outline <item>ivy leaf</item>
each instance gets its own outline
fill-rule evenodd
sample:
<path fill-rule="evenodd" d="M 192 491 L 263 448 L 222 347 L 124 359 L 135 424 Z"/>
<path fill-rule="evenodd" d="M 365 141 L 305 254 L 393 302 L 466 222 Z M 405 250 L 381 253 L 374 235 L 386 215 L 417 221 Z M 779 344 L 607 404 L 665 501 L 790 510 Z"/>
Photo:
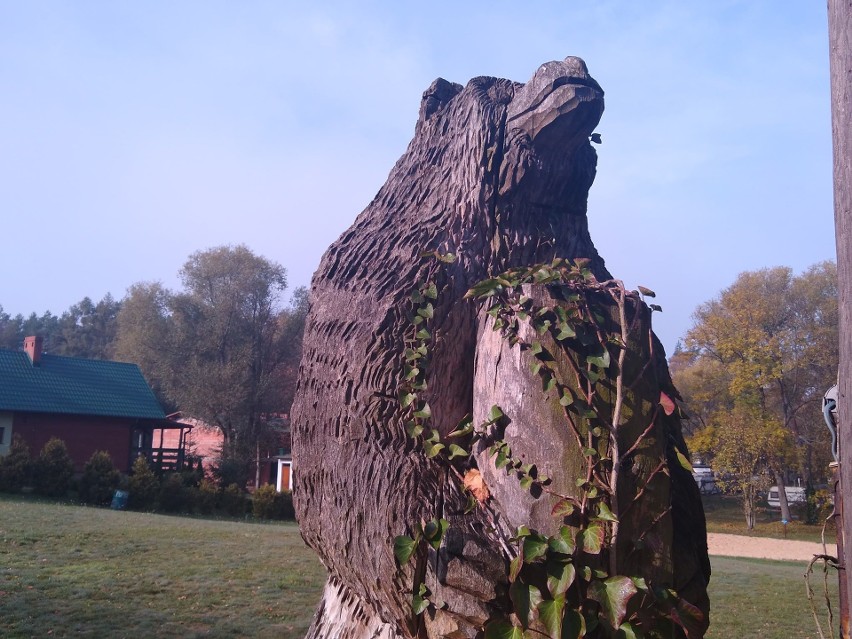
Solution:
<path fill-rule="evenodd" d="M 418 593 L 413 594 L 411 605 L 415 615 L 419 615 L 425 611 L 429 607 L 428 590 L 425 585 L 421 583 Z"/>
<path fill-rule="evenodd" d="M 666 415 L 672 415 L 676 408 L 675 402 L 665 393 L 661 391 L 660 394 L 660 398 L 659 402 L 663 409 Z"/>
<path fill-rule="evenodd" d="M 394 554 L 398 562 L 401 566 L 407 563 L 416 549 L 418 542 L 418 540 L 403 535 L 395 537 L 394 542 Z"/>
<path fill-rule="evenodd" d="M 495 469 L 500 469 L 508 466 L 509 460 L 506 454 L 505 449 L 502 448 L 497 451 L 497 455 L 495 461 Z"/>
<path fill-rule="evenodd" d="M 590 364 L 599 368 L 604 369 L 609 367 L 611 360 L 609 352 L 605 348 L 599 353 L 586 356 L 586 361 Z"/>
<path fill-rule="evenodd" d="M 488 423 L 494 423 L 501 419 L 505 415 L 498 405 L 493 405 L 490 410 L 488 417 Z"/>
<path fill-rule="evenodd" d="M 424 431 L 424 426 L 420 423 L 416 421 L 412 420 L 405 423 L 406 433 L 413 439 L 419 436 Z"/>
<path fill-rule="evenodd" d="M 551 595 L 555 598 L 565 593 L 570 588 L 574 581 L 576 576 L 576 570 L 574 564 L 567 562 L 549 562 L 546 567 L 547 575 L 547 588 Z"/>
<path fill-rule="evenodd" d="M 464 297 L 468 299 L 472 297 L 487 297 L 492 296 L 503 287 L 499 283 L 496 279 L 486 279 L 476 284 L 468 290 Z"/>
<path fill-rule="evenodd" d="M 413 380 L 421 373 L 420 368 L 416 367 L 406 364 L 405 367 L 405 379 L 409 381 Z"/>
<path fill-rule="evenodd" d="M 582 614 L 572 608 L 568 608 L 564 613 L 561 639 L 580 639 L 586 636 L 586 626 L 585 619 Z"/>
<path fill-rule="evenodd" d="M 619 631 L 618 635 L 619 639 L 639 639 L 631 623 L 625 622 L 619 627 Z"/>
<path fill-rule="evenodd" d="M 565 596 L 558 596 L 551 600 L 541 602 L 538 606 L 539 618 L 547 633 L 549 639 L 560 639 L 562 634 L 562 618 L 565 605 Z"/>
<path fill-rule="evenodd" d="M 523 552 L 524 558 L 527 563 L 535 561 L 545 556 L 548 549 L 548 541 L 546 537 L 536 532 L 529 532 L 531 533 L 523 538 Z"/>
<path fill-rule="evenodd" d="M 415 304 L 419 304 L 425 301 L 422 294 L 419 290 L 416 290 L 411 293 L 410 297 L 411 301 L 415 303 Z"/>
<path fill-rule="evenodd" d="M 418 410 L 414 414 L 414 416 L 420 418 L 427 419 L 431 417 L 431 409 L 428 402 L 424 402 Z"/>
<path fill-rule="evenodd" d="M 434 315 L 434 308 L 431 303 L 427 303 L 427 304 L 417 309 L 417 314 L 422 317 L 426 319 L 432 319 Z"/>
<path fill-rule="evenodd" d="M 448 459 L 452 460 L 458 457 L 467 457 L 469 454 L 469 452 L 460 446 L 456 444 L 450 444 L 448 449 L 450 453 Z"/>
<path fill-rule="evenodd" d="M 445 447 L 441 442 L 436 443 L 428 440 L 423 442 L 423 447 L 427 458 L 433 458 L 439 454 Z"/>
<path fill-rule="evenodd" d="M 497 620 L 487 623 L 484 629 L 484 639 L 524 639 L 524 634 L 521 628 L 513 625 L 509 622 L 505 620 Z"/>
<path fill-rule="evenodd" d="M 576 509 L 575 505 L 567 499 L 562 499 L 553 506 L 551 513 L 553 517 L 561 517 L 570 516 Z"/>
<path fill-rule="evenodd" d="M 563 341 L 575 337 L 576 337 L 576 332 L 571 326 L 566 323 L 559 323 L 560 332 L 556 336 L 556 340 Z"/>
<path fill-rule="evenodd" d="M 588 527 L 580 531 L 578 540 L 583 551 L 588 554 L 599 554 L 602 550 L 605 534 L 604 528 L 600 525 L 592 522 Z"/>
<path fill-rule="evenodd" d="M 471 433 L 473 430 L 472 416 L 466 415 L 458 424 L 455 430 L 451 432 L 446 436 L 449 438 L 456 438 L 463 437 Z"/>
<path fill-rule="evenodd" d="M 637 577 L 633 576 L 635 577 L 631 577 L 632 581 L 639 591 L 648 591 L 648 586 L 646 580 L 642 577 Z"/>
<path fill-rule="evenodd" d="M 617 517 L 613 514 L 608 505 L 602 502 L 598 504 L 598 508 L 597 519 L 605 521 L 614 522 L 618 521 Z"/>
<path fill-rule="evenodd" d="M 626 616 L 628 600 L 638 591 L 630 578 L 625 576 L 615 576 L 602 581 L 593 581 L 588 587 L 588 596 L 599 603 L 607 619 L 614 628 L 620 627 Z"/>
<path fill-rule="evenodd" d="M 437 289 L 435 283 L 430 282 L 427 288 L 422 291 L 423 296 L 432 299 L 437 299 L 438 294 Z"/>
<path fill-rule="evenodd" d="M 514 582 L 517 579 L 523 565 L 523 555 L 519 554 L 518 556 L 514 557 L 510 563 L 509 572 L 508 576 L 510 583 Z"/>
<path fill-rule="evenodd" d="M 423 328 L 424 329 L 420 329 L 416 334 L 415 337 L 420 340 L 427 340 L 431 339 L 431 334 L 427 329 Z"/>
<path fill-rule="evenodd" d="M 566 548 L 561 548 L 557 551 L 566 554 L 573 554 L 575 547 L 575 532 L 570 526 L 564 525 L 560 527 L 559 533 L 552 538 L 555 539 L 557 537 L 565 544 Z"/>
<path fill-rule="evenodd" d="M 438 519 L 433 519 L 427 523 L 423 530 L 424 537 L 436 552 L 440 548 L 443 536 L 449 526 L 449 522 L 442 518 Z"/>
<path fill-rule="evenodd" d="M 526 584 L 517 579 L 510 587 L 509 592 L 510 599 L 512 600 L 514 611 L 521 622 L 523 628 L 525 629 L 529 626 L 533 612 L 543 600 L 540 590 L 535 586 Z"/>
<path fill-rule="evenodd" d="M 406 408 L 412 404 L 415 400 L 417 398 L 416 394 L 405 391 L 401 391 L 399 395 L 400 405 L 401 403 L 402 408 Z"/>
<path fill-rule="evenodd" d="M 464 476 L 463 481 L 464 488 L 470 492 L 475 498 L 480 503 L 484 502 L 489 498 L 490 494 L 489 490 L 483 479 L 481 472 L 476 468 L 467 470 Z"/>
<path fill-rule="evenodd" d="M 687 470 L 691 473 L 695 471 L 694 470 L 691 463 L 687 458 L 680 450 L 676 449 L 676 455 L 679 463 L 683 468 Z"/>
<path fill-rule="evenodd" d="M 442 254 L 436 253 L 435 256 L 440 262 L 445 263 L 453 263 L 456 259 L 456 255 L 452 253 L 448 252 L 449 253 Z"/>
<path fill-rule="evenodd" d="M 643 296 L 655 298 L 656 296 L 655 292 L 641 285 L 637 287 L 639 291 Z"/>
<path fill-rule="evenodd" d="M 530 490 L 535 482 L 532 476 L 525 475 L 520 478 L 519 483 L 520 487 L 524 490 Z"/>
<path fill-rule="evenodd" d="M 676 607 L 669 611 L 672 620 L 684 630 L 688 639 L 692 639 L 702 637 L 706 626 L 704 614 L 695 606 L 682 599 L 678 599 Z"/>

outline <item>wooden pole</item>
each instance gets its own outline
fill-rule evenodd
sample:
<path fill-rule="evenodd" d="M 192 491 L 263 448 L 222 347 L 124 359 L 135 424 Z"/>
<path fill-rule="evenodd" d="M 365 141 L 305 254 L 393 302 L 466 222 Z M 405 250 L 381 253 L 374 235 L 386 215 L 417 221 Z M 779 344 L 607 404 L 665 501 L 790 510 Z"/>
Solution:
<path fill-rule="evenodd" d="M 839 558 L 843 565 L 840 578 L 848 583 L 848 567 L 852 565 L 852 515 L 852 498 L 848 498 L 852 482 L 852 459 L 845 461 L 846 454 L 852 455 L 852 156 L 850 146 L 852 131 L 852 28 L 852 0 L 828 0 L 828 13 L 834 171 L 834 200 L 838 274 L 840 345 L 838 404 L 841 490 L 847 497 L 842 519 L 844 556 Z M 845 588 L 846 597 L 841 603 L 841 637 L 849 639 L 850 588 Z"/>

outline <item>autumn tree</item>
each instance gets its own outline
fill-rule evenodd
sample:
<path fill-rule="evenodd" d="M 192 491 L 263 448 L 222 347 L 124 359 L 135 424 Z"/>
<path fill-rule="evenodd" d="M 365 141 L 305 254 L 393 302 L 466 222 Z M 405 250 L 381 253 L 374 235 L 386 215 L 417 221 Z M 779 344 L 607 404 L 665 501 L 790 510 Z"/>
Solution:
<path fill-rule="evenodd" d="M 247 473 L 258 442 L 267 429 L 269 414 L 286 411 L 293 395 L 287 398 L 281 372 L 298 357 L 304 311 L 299 292 L 295 309 L 285 308 L 282 299 L 287 284 L 285 268 L 241 246 L 221 246 L 192 254 L 180 272 L 183 289 L 173 293 L 157 283 L 141 283 L 131 288 L 118 317 L 117 357 L 138 363 L 153 385 L 172 406 L 219 428 L 224 438 L 223 456 L 242 465 Z"/>
<path fill-rule="evenodd" d="M 823 262 L 794 277 L 790 268 L 780 267 L 744 273 L 716 298 L 700 306 L 694 314 L 695 324 L 686 335 L 686 349 L 673 358 L 674 378 L 686 401 L 695 433 L 690 448 L 713 461 L 715 466 L 729 474 L 729 483 L 742 492 L 747 525 L 753 526 L 754 499 L 761 475 L 770 474 L 771 482 L 784 487 L 786 470 L 793 469 L 809 484 L 825 474 L 829 451 L 819 409 L 823 392 L 834 383 L 837 366 L 837 321 L 836 268 L 833 262 Z M 783 488 L 781 494 L 782 518 L 790 519 Z"/>

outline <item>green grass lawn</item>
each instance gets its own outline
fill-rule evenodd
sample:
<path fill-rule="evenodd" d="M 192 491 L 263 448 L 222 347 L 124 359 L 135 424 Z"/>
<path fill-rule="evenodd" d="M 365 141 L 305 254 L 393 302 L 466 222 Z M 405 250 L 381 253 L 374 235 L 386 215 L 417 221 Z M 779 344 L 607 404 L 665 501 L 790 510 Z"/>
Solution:
<path fill-rule="evenodd" d="M 302 542 L 295 525 L 210 520 L 107 510 L 41 502 L 0 495 L 0 637 L 181 638 L 206 637 L 302 638 L 310 622 L 324 581 L 324 569 Z M 805 564 L 715 557 L 710 592 L 712 605 L 710 639 L 750 638 L 773 639 L 818 638 L 804 586 Z M 822 585 L 820 573 L 812 580 L 820 598 Z M 830 576 L 833 600 L 836 604 L 836 574 Z"/>
<path fill-rule="evenodd" d="M 713 573 L 709 590 L 711 601 L 711 625 L 706 639 L 818 639 L 819 634 L 806 593 L 804 576 L 807 566 L 806 562 L 788 562 L 720 557 L 711 557 Z M 825 636 L 829 637 L 822 569 L 816 569 L 810 580 L 815 594 L 816 606 Z M 829 571 L 829 590 L 835 616 L 835 637 L 838 623 L 837 572 Z"/>
<path fill-rule="evenodd" d="M 207 520 L 44 503 L 0 496 L 0 637 L 134 637 L 260 637 L 290 638 L 303 637 L 312 617 L 324 580 L 324 568 L 303 543 L 294 524 L 267 524 Z"/>

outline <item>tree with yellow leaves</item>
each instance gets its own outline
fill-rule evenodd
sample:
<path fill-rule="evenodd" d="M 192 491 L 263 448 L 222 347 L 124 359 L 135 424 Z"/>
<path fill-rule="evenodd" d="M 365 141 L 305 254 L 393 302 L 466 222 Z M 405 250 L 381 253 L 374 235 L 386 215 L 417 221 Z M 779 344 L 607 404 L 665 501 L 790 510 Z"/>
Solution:
<path fill-rule="evenodd" d="M 753 527 L 756 492 L 773 483 L 778 484 L 783 520 L 791 519 L 783 488 L 788 470 L 793 470 L 808 483 L 825 475 L 829 452 L 819 410 L 822 393 L 835 382 L 837 366 L 837 327 L 836 266 L 824 261 L 796 277 L 787 266 L 742 273 L 732 285 L 714 299 L 700 306 L 694 314 L 695 323 L 686 336 L 686 349 L 673 356 L 674 377 L 688 407 L 694 431 L 689 448 L 711 461 L 723 474 L 722 484 L 741 492 L 747 525 Z"/>

